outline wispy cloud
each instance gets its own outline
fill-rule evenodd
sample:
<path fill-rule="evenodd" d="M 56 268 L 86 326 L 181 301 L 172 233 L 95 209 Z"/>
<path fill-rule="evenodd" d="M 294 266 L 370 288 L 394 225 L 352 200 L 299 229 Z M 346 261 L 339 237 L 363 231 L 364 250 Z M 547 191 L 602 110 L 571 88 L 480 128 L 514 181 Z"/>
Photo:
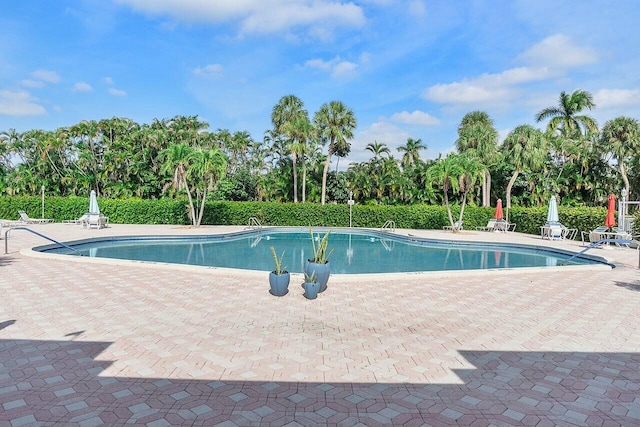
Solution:
<path fill-rule="evenodd" d="M 106 84 L 111 86 L 114 85 L 114 82 L 112 78 L 110 77 L 104 77 L 103 80 Z"/>
<path fill-rule="evenodd" d="M 165 0 L 159 1 L 137 0 L 116 0 L 120 3 L 128 5 L 136 11 L 155 16 L 166 16 L 176 20 L 189 23 L 200 22 L 215 24 L 226 22 L 237 22 L 242 33 L 273 33 L 301 27 L 329 26 L 333 28 L 338 27 L 359 27 L 363 25 L 365 20 L 362 8 L 351 2 L 347 2 L 320 0 L 245 0 L 241 1 L 233 0 L 221 0 L 208 2 L 200 0 Z"/>
<path fill-rule="evenodd" d="M 30 76 L 35 80 L 36 80 L 48 83 L 59 83 L 61 80 L 60 76 L 54 71 L 46 70 L 37 70 L 30 73 Z"/>
<path fill-rule="evenodd" d="M 640 106 L 640 90 L 636 89 L 601 89 L 594 93 L 594 102 L 598 108 L 608 108 L 634 106 Z"/>
<path fill-rule="evenodd" d="M 569 69 L 589 64 L 598 60 L 594 50 L 588 47 L 577 46 L 569 37 L 559 34 L 548 37 L 537 43 L 516 58 L 519 62 L 526 62 L 525 66 L 508 69 L 500 73 L 484 73 L 477 77 L 446 84 L 437 84 L 425 89 L 422 95 L 425 99 L 440 103 L 453 104 L 487 104 L 508 102 L 519 93 L 519 86 L 526 83 L 562 76 Z"/>
<path fill-rule="evenodd" d="M 122 97 L 127 96 L 127 92 L 126 91 L 114 88 L 109 88 L 108 91 L 109 94 L 115 96 Z"/>
<path fill-rule="evenodd" d="M 17 116 L 26 116 L 43 115 L 47 113 L 45 108 L 38 104 L 29 92 L 25 91 L 20 91 L 0 90 L 0 115 Z"/>
<path fill-rule="evenodd" d="M 334 78 L 350 77 L 354 75 L 358 66 L 357 64 L 352 62 L 343 60 L 339 57 L 337 57 L 328 61 L 316 58 L 316 59 L 307 60 L 304 64 L 304 68 L 316 69 L 330 74 Z"/>
<path fill-rule="evenodd" d="M 222 77 L 223 73 L 223 69 L 222 65 L 218 64 L 210 64 L 203 67 L 198 67 L 194 69 L 194 74 L 200 77 L 213 78 Z"/>
<path fill-rule="evenodd" d="M 399 113 L 396 113 L 391 116 L 391 120 L 395 122 L 412 125 L 429 126 L 434 126 L 439 124 L 440 122 L 438 119 L 425 112 L 416 110 L 410 113 L 407 111 L 403 111 Z"/>
<path fill-rule="evenodd" d="M 553 69 L 567 69 L 581 66 L 593 63 L 599 59 L 596 50 L 587 46 L 580 46 L 573 42 L 571 38 L 562 34 L 556 34 L 546 38 L 535 44 L 516 58 L 535 67 L 547 67 Z"/>
<path fill-rule="evenodd" d="M 38 80 L 28 79 L 24 79 L 21 81 L 21 85 L 25 87 L 32 88 L 40 88 L 44 87 L 44 82 Z"/>
<path fill-rule="evenodd" d="M 78 92 L 89 92 L 93 91 L 93 88 L 88 83 L 84 82 L 76 82 L 73 86 L 73 91 Z"/>

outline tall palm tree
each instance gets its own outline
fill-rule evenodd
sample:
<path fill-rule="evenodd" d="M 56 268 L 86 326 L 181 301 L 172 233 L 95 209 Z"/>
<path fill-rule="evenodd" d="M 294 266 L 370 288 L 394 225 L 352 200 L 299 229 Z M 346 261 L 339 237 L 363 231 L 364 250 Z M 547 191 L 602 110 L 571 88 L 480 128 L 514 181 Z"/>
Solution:
<path fill-rule="evenodd" d="M 498 133 L 494 126 L 493 121 L 487 113 L 483 111 L 473 111 L 464 116 L 458 129 L 459 138 L 456 142 L 456 147 L 459 153 L 468 153 L 472 156 L 477 156 L 482 163 L 487 166 L 484 172 L 484 178 L 482 188 L 483 202 L 483 206 L 490 206 L 491 180 L 491 176 L 488 167 L 493 165 L 497 162 L 498 156 L 497 141 L 498 143 Z"/>
<path fill-rule="evenodd" d="M 292 155 L 293 169 L 293 182 L 294 202 L 298 203 L 297 168 L 297 150 L 291 150 L 291 144 L 295 143 L 295 139 L 291 137 L 292 123 L 301 119 L 308 118 L 308 114 L 304 107 L 303 102 L 297 97 L 293 95 L 286 95 L 280 99 L 278 103 L 273 108 L 271 116 L 275 134 L 280 135 L 288 136 L 287 147 L 290 151 Z"/>
<path fill-rule="evenodd" d="M 529 125 L 520 125 L 508 134 L 502 146 L 506 162 L 510 162 L 515 168 L 514 172 L 509 180 L 506 191 L 506 198 L 507 220 L 508 222 L 508 211 L 511 206 L 511 190 L 520 172 L 525 171 L 535 171 L 540 169 L 544 162 L 547 152 L 547 138 L 540 130 L 536 129 Z"/>
<path fill-rule="evenodd" d="M 188 173 L 195 178 L 196 182 L 200 182 L 201 187 L 199 205 L 199 211 L 195 225 L 197 228 L 201 225 L 207 194 L 215 189 L 219 181 L 224 177 L 227 166 L 227 160 L 223 152 L 218 147 L 206 149 L 199 148 L 195 150 L 192 157 L 193 163 Z"/>
<path fill-rule="evenodd" d="M 563 91 L 561 92 L 558 106 L 546 108 L 537 113 L 536 118 L 537 123 L 550 118 L 550 120 L 547 126 L 547 133 L 554 134 L 557 132 L 564 137 L 573 138 L 578 138 L 588 132 L 598 132 L 596 120 L 587 115 L 579 115 L 580 112 L 586 109 L 592 110 L 595 106 L 592 95 L 586 91 L 577 89 L 569 95 Z"/>
<path fill-rule="evenodd" d="M 328 142 L 328 149 L 327 156 L 323 170 L 322 179 L 321 204 L 325 205 L 327 176 L 331 160 L 331 158 L 334 153 L 340 157 L 345 157 L 350 151 L 350 145 L 347 140 L 353 138 L 353 133 L 357 124 L 355 116 L 352 110 L 348 108 L 340 101 L 332 101 L 327 104 L 323 104 L 314 116 L 314 122 L 319 136 L 324 143 Z"/>
<path fill-rule="evenodd" d="M 189 168 L 194 157 L 194 149 L 188 144 L 184 142 L 179 144 L 174 144 L 160 152 L 160 156 L 164 161 L 160 172 L 164 174 L 172 173 L 172 184 L 177 190 L 185 189 L 188 198 L 192 223 L 196 227 L 197 219 L 196 212 L 188 179 L 188 174 Z"/>
<path fill-rule="evenodd" d="M 627 194 L 630 196 L 630 185 L 628 176 L 625 167 L 625 162 L 632 156 L 636 155 L 640 147 L 640 125 L 637 119 L 621 116 L 606 122 L 603 128 L 601 137 L 603 146 L 612 153 L 617 162 L 619 170 L 623 180 Z"/>
<path fill-rule="evenodd" d="M 405 169 L 413 165 L 421 159 L 420 155 L 420 151 L 427 149 L 426 145 L 422 143 L 421 139 L 415 140 L 411 138 L 408 138 L 406 144 L 401 146 L 397 148 L 398 151 L 403 153 L 401 160 L 401 166 Z"/>
<path fill-rule="evenodd" d="M 306 114 L 299 116 L 288 122 L 283 127 L 283 132 L 291 139 L 290 150 L 292 155 L 294 183 L 294 202 L 298 202 L 297 195 L 297 171 L 295 166 L 297 162 L 297 156 L 300 155 L 301 159 L 303 172 L 302 185 L 302 202 L 306 202 L 306 165 L 305 156 L 310 150 L 308 142 L 312 136 L 314 129 Z"/>

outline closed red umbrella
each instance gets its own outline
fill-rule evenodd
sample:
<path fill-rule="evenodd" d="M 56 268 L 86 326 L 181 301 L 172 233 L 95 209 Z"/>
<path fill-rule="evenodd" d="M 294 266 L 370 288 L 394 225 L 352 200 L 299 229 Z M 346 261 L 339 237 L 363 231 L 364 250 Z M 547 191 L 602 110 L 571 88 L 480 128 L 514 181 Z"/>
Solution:
<path fill-rule="evenodd" d="M 614 194 L 610 194 L 608 197 L 608 210 L 607 215 L 605 221 L 605 227 L 606 225 L 609 229 L 610 228 L 614 227 L 616 222 L 615 219 L 615 198 L 616 198 Z"/>
<path fill-rule="evenodd" d="M 494 215 L 494 219 L 498 220 L 502 220 L 503 218 L 503 212 L 502 203 L 501 199 L 498 199 L 497 202 L 496 209 Z"/>

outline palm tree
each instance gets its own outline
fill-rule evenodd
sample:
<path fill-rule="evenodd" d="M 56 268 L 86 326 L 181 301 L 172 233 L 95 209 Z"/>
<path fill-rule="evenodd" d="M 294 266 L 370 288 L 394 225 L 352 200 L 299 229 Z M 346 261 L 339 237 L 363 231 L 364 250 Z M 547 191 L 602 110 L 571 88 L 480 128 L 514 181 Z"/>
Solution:
<path fill-rule="evenodd" d="M 298 203 L 297 176 L 297 150 L 291 150 L 291 146 L 295 141 L 291 134 L 293 123 L 297 120 L 301 120 L 308 119 L 308 114 L 304 107 L 303 103 L 300 99 L 293 95 L 286 95 L 280 99 L 278 103 L 273 108 L 271 116 L 273 126 L 276 135 L 284 135 L 289 137 L 287 144 L 292 155 L 293 169 L 293 182 L 294 202 Z"/>
<path fill-rule="evenodd" d="M 485 167 L 481 163 L 477 157 L 463 155 L 449 154 L 446 158 L 438 160 L 427 172 L 428 180 L 441 186 L 443 190 L 444 199 L 447 210 L 448 218 L 453 231 L 456 232 L 448 195 L 450 189 L 454 194 L 462 192 L 461 208 L 458 221 L 462 222 L 468 193 L 474 189 L 476 185 L 484 175 Z"/>
<path fill-rule="evenodd" d="M 386 154 L 388 158 L 390 155 L 390 151 L 388 147 L 385 143 L 379 143 L 375 140 L 374 143 L 368 143 L 365 149 L 373 153 L 373 161 L 375 162 L 382 159 L 383 155 Z"/>
<path fill-rule="evenodd" d="M 418 161 L 421 160 L 419 151 L 427 149 L 426 145 L 422 143 L 421 139 L 415 140 L 409 137 L 406 144 L 397 148 L 398 151 L 403 153 L 401 160 L 401 164 L 404 170 L 405 169 L 413 165 Z"/>
<path fill-rule="evenodd" d="M 356 127 L 356 119 L 352 110 L 348 108 L 340 101 L 331 101 L 330 103 L 322 105 L 314 117 L 314 122 L 319 136 L 325 143 L 328 141 L 328 150 L 322 176 L 322 181 L 321 204 L 325 205 L 327 176 L 331 160 L 331 158 L 334 153 L 340 157 L 345 157 L 350 152 L 350 145 L 347 141 L 347 139 L 353 138 L 353 132 Z"/>
<path fill-rule="evenodd" d="M 484 178 L 482 188 L 483 201 L 482 206 L 490 206 L 491 180 L 491 176 L 488 167 L 495 164 L 498 158 L 498 151 L 497 147 L 498 133 L 494 126 L 493 121 L 487 113 L 482 111 L 473 111 L 464 116 L 458 129 L 459 138 L 456 142 L 456 147 L 459 153 L 468 153 L 472 156 L 477 156 L 483 164 L 487 166 L 484 173 Z"/>
<path fill-rule="evenodd" d="M 188 171 L 194 156 L 194 149 L 185 142 L 178 144 L 174 144 L 160 152 L 160 156 L 164 161 L 161 169 L 161 173 L 172 173 L 172 184 L 177 190 L 185 189 L 188 198 L 192 223 L 195 227 L 197 223 L 196 212 L 192 196 L 191 189 L 188 182 Z"/>
<path fill-rule="evenodd" d="M 622 116 L 606 122 L 603 128 L 601 137 L 603 145 L 611 152 L 616 159 L 620 173 L 624 182 L 625 189 L 630 198 L 630 185 L 628 176 L 625 167 L 625 162 L 632 156 L 636 155 L 640 147 L 640 123 L 635 119 Z"/>
<path fill-rule="evenodd" d="M 306 165 L 305 156 L 309 151 L 308 141 L 312 136 L 314 129 L 306 114 L 299 116 L 288 122 L 283 126 L 283 132 L 291 139 L 290 150 L 294 167 L 293 171 L 294 181 L 294 202 L 297 202 L 297 171 L 295 166 L 297 161 L 297 156 L 300 155 L 301 157 L 303 173 L 302 186 L 302 202 L 306 202 Z"/>
<path fill-rule="evenodd" d="M 548 134 L 553 134 L 557 132 L 561 135 L 570 138 L 578 138 L 588 132 L 598 132 L 597 123 L 592 117 L 585 115 L 577 115 L 586 108 L 590 110 L 595 107 L 592 96 L 589 92 L 579 89 L 568 95 L 563 90 L 560 95 L 559 103 L 557 107 L 548 107 L 538 112 L 535 118 L 537 123 L 550 118 L 547 128 Z"/>
<path fill-rule="evenodd" d="M 543 165 L 547 151 L 547 139 L 541 131 L 529 125 L 520 125 L 508 134 L 502 146 L 504 152 L 505 160 L 513 165 L 515 169 L 508 183 L 506 191 L 506 207 L 507 211 L 506 218 L 508 222 L 508 211 L 511 206 L 511 190 L 520 172 L 525 171 L 536 171 Z"/>
<path fill-rule="evenodd" d="M 216 147 L 215 148 L 203 149 L 200 148 L 195 150 L 191 158 L 193 163 L 188 172 L 196 181 L 201 183 L 201 198 L 197 201 L 200 205 L 197 220 L 194 225 L 198 227 L 201 225 L 207 194 L 215 189 L 219 181 L 224 177 L 227 166 L 227 160 L 223 152 Z"/>

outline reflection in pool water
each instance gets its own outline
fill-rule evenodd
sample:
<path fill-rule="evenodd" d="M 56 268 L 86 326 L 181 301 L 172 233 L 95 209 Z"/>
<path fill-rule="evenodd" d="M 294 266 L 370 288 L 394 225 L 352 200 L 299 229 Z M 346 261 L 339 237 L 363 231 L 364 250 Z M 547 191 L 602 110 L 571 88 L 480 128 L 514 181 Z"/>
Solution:
<path fill-rule="evenodd" d="M 329 241 L 331 267 L 332 273 L 345 274 L 460 270 L 557 266 L 565 265 L 573 253 L 519 245 L 502 245 L 425 240 L 362 230 L 356 231 L 332 231 Z M 274 246 L 279 255 L 285 250 L 284 264 L 290 272 L 302 272 L 306 260 L 312 256 L 312 248 L 308 232 L 269 229 L 258 232 L 199 237 L 176 237 L 112 238 L 69 244 L 77 250 L 79 255 L 110 258 L 271 271 L 274 265 L 270 247 Z M 570 265 L 601 262 L 588 257 L 578 257 L 571 260 Z M 71 253 L 67 249 L 44 247 L 39 250 L 51 253 Z"/>

